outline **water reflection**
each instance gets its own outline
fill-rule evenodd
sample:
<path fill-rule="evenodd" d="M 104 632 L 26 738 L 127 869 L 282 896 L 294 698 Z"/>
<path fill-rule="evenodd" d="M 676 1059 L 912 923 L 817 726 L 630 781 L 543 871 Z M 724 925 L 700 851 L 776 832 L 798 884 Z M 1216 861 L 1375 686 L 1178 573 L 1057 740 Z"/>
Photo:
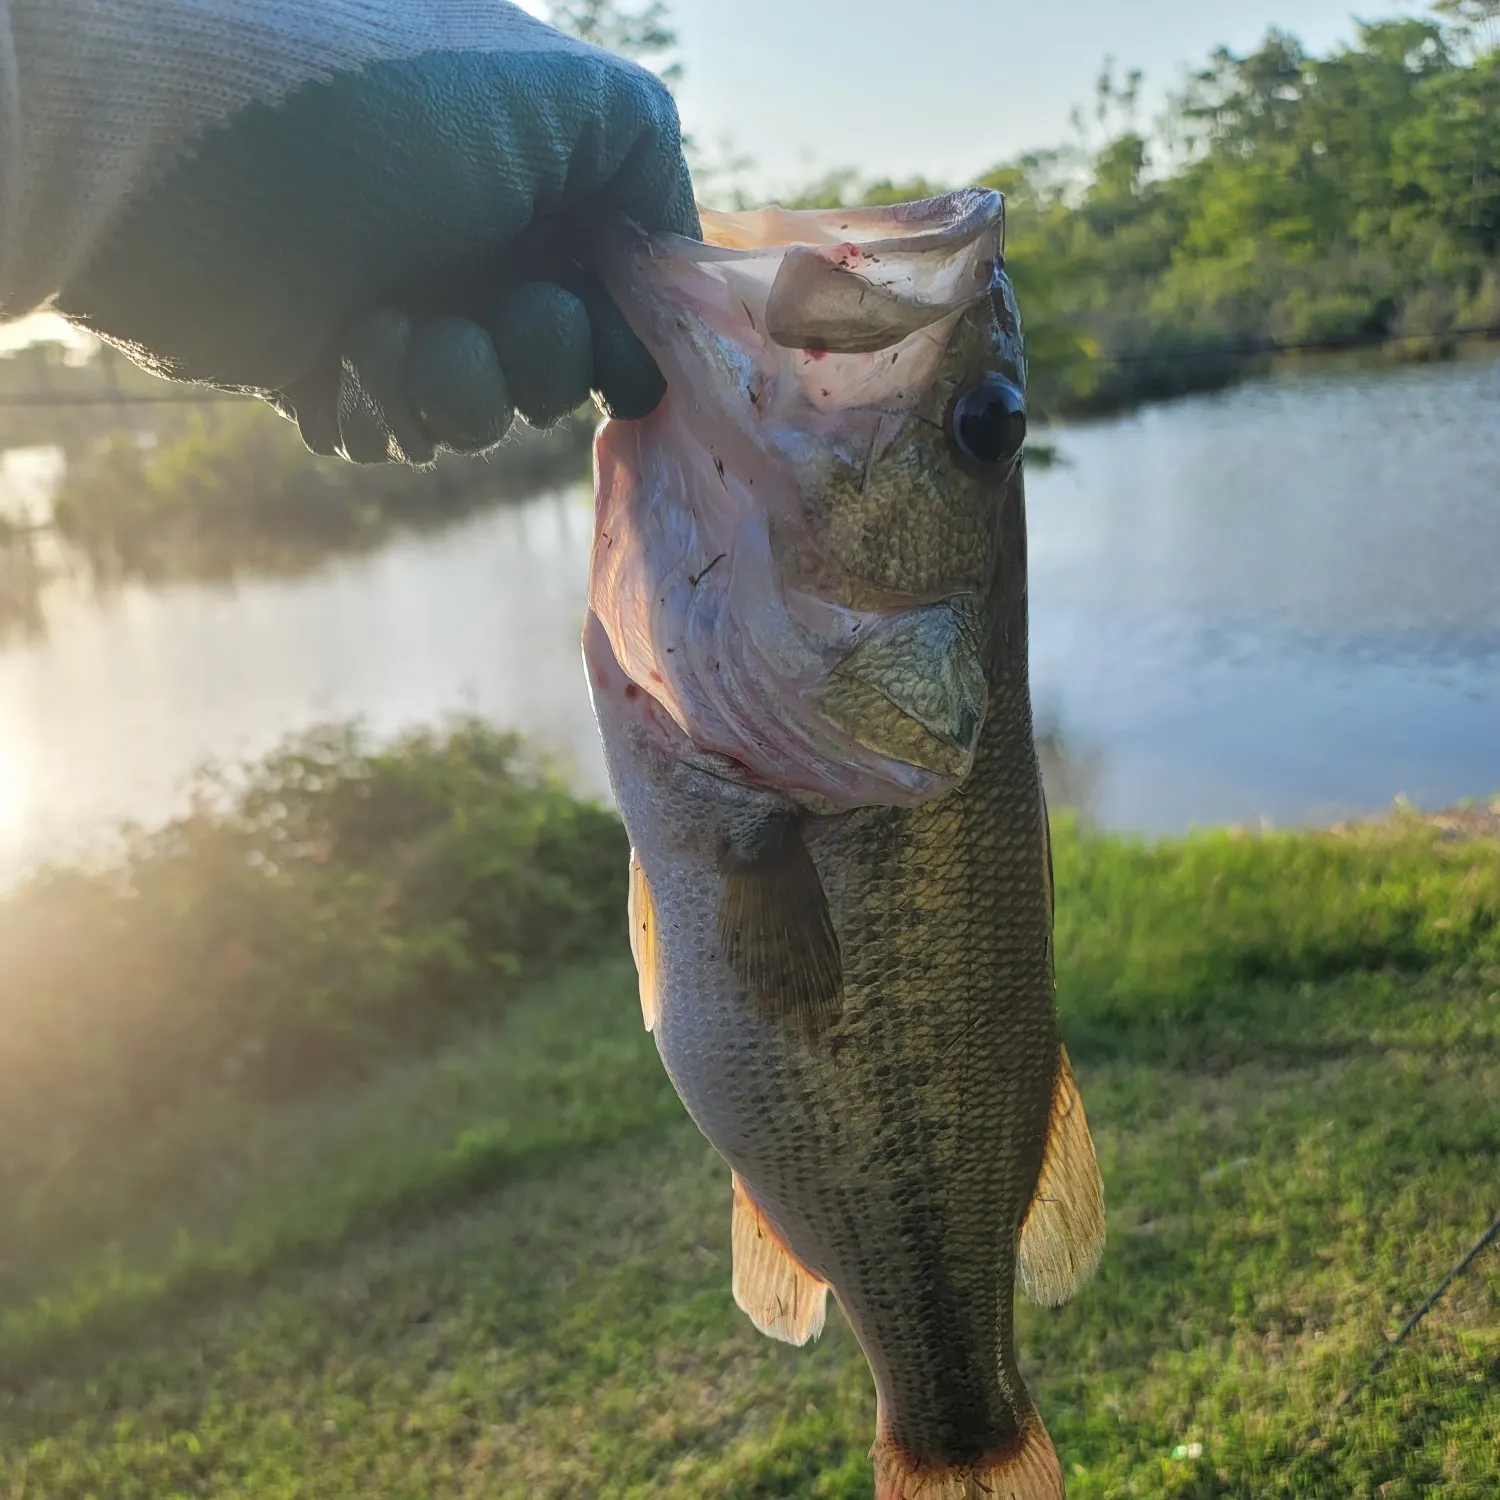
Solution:
<path fill-rule="evenodd" d="M 1034 476 L 1030 486 L 1033 678 L 1050 798 L 1111 826 L 1163 831 L 1198 823 L 1297 822 L 1387 806 L 1398 793 L 1426 806 L 1500 791 L 1500 363 L 1409 370 L 1378 377 L 1344 371 L 1291 377 L 1058 435 L 1067 465 Z M 66 576 L 45 583 L 46 635 L 0 647 L 0 881 L 34 858 L 72 853 L 121 820 L 164 817 L 197 762 L 245 758 L 320 720 L 359 716 L 379 735 L 467 710 L 530 733 L 591 793 L 607 792 L 577 651 L 590 530 L 590 496 L 579 489 L 474 517 L 444 533 L 405 537 L 376 554 L 337 561 L 306 577 L 123 588 L 102 602 Z"/>
<path fill-rule="evenodd" d="M 44 629 L 45 617 L 41 606 L 47 574 L 37 554 L 37 548 L 30 533 L 0 530 L 0 647 L 10 639 L 38 634 Z"/>
<path fill-rule="evenodd" d="M 9 449 L 0 453 L 0 647 L 9 639 L 40 633 L 46 623 L 43 605 L 45 586 L 57 562 L 50 554 L 44 529 L 50 519 L 50 495 L 62 469 L 63 454 L 55 447 Z"/>
<path fill-rule="evenodd" d="M 83 584 L 59 582 L 47 594 L 48 629 L 44 637 L 0 652 L 0 729 L 22 806 L 10 829 L 0 828 L 0 877 L 38 858 L 75 854 L 121 820 L 155 821 L 173 810 L 187 774 L 206 759 L 233 762 L 260 755 L 284 735 L 326 720 L 361 718 L 377 736 L 457 712 L 474 712 L 526 731 L 586 790 L 603 795 L 607 788 L 578 653 L 592 507 L 587 493 L 578 490 L 487 513 L 442 534 L 408 537 L 378 554 L 341 560 L 310 576 L 151 588 L 127 583 L 100 602 Z"/>

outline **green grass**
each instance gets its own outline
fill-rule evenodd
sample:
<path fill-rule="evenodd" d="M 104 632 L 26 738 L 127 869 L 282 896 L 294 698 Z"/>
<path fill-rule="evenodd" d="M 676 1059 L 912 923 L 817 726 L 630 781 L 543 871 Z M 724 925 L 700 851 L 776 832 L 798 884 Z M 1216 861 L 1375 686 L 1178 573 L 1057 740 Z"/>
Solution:
<path fill-rule="evenodd" d="M 226 1089 L 196 1092 L 180 1110 L 9 1183 L 0 1248 L 0 1498 L 357 1497 L 533 1500 L 869 1496 L 873 1403 L 867 1371 L 839 1318 L 814 1348 L 793 1351 L 757 1336 L 729 1298 L 727 1175 L 673 1100 L 640 1019 L 628 963 L 617 957 L 527 985 L 498 1019 L 480 1018 L 436 1049 L 279 1101 Z M 1022 1309 L 1022 1363 L 1060 1451 L 1072 1496 L 1490 1498 L 1500 1490 L 1500 1253 L 1481 1258 L 1342 1419 L 1330 1418 L 1339 1395 L 1500 1208 L 1500 845 L 1453 839 L 1410 820 L 1343 836 L 1205 837 L 1148 848 L 1058 827 L 1060 1002 L 1106 1179 L 1112 1238 L 1099 1278 L 1060 1312 Z"/>

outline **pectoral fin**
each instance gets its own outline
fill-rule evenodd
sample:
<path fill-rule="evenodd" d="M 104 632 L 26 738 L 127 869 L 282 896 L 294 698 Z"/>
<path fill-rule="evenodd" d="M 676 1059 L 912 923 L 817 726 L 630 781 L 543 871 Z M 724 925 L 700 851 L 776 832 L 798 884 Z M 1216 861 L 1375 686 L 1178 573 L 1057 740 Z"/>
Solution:
<path fill-rule="evenodd" d="M 752 995 L 804 1036 L 819 1036 L 837 1011 L 842 985 L 841 955 L 823 886 L 794 817 L 775 813 L 760 818 L 735 833 L 722 857 L 718 936 L 719 953 Z"/>
<path fill-rule="evenodd" d="M 1067 1302 L 1098 1268 L 1105 1244 L 1105 1212 L 1100 1174 L 1081 1099 L 1065 1049 L 1061 1050 L 1045 1153 L 1036 1191 L 1021 1229 L 1017 1261 L 1018 1278 L 1028 1298 L 1046 1307 Z"/>
<path fill-rule="evenodd" d="M 824 1327 L 828 1286 L 795 1260 L 769 1225 L 738 1175 L 733 1176 L 732 1252 L 733 1256 L 732 1288 L 735 1301 L 760 1331 L 773 1338 L 799 1346 L 818 1336 Z"/>
<path fill-rule="evenodd" d="M 631 948 L 638 975 L 639 993 L 645 1029 L 649 1032 L 654 1030 L 658 1013 L 657 974 L 658 966 L 656 916 L 648 883 L 634 848 L 630 853 L 628 900 L 627 906 Z"/>

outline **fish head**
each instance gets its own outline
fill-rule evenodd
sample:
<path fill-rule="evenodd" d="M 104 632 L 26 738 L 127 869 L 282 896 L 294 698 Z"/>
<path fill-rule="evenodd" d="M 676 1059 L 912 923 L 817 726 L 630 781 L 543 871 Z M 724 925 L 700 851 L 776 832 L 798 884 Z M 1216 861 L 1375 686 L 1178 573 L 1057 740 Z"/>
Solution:
<path fill-rule="evenodd" d="M 657 696 L 696 747 L 727 757 L 756 779 L 832 805 L 913 805 L 946 794 L 968 773 L 986 711 L 989 626 L 1002 500 L 1019 469 L 1025 430 L 1026 369 L 1021 323 L 1003 261 L 1003 199 L 994 192 L 971 190 L 920 203 L 873 209 L 702 214 L 707 243 L 638 234 L 618 225 L 600 258 L 612 296 L 667 375 L 663 405 L 644 422 L 606 424 L 597 445 L 598 508 L 591 600 L 622 666 Z"/>

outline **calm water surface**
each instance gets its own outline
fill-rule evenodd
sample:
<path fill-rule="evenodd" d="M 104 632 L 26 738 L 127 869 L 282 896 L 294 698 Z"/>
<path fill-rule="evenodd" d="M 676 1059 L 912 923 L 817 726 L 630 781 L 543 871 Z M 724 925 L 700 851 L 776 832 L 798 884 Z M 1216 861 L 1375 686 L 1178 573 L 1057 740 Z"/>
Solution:
<path fill-rule="evenodd" d="M 1059 435 L 1067 466 L 1030 479 L 1034 688 L 1039 716 L 1062 747 L 1049 761 L 1053 784 L 1107 825 L 1158 832 L 1204 823 L 1313 820 L 1386 805 L 1399 794 L 1425 805 L 1500 793 L 1500 361 L 1399 371 L 1299 373 Z M 153 822 L 172 812 L 195 765 L 254 756 L 287 733 L 331 718 L 360 717 L 379 735 L 456 712 L 477 712 L 538 739 L 586 790 L 605 791 L 577 649 L 590 529 L 589 496 L 583 490 L 488 514 L 438 536 L 402 539 L 373 557 L 336 562 L 305 578 L 125 590 L 103 603 L 61 585 L 48 598 L 46 634 L 0 650 L 0 879 L 38 861 L 97 847 L 122 820 Z"/>

